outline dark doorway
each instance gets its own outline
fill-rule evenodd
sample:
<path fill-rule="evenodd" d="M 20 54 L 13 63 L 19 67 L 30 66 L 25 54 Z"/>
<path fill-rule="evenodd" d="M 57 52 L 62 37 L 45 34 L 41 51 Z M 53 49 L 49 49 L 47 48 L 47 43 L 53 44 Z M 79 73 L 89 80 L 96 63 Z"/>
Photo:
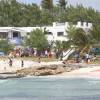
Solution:
<path fill-rule="evenodd" d="M 16 31 L 14 32 L 13 33 L 13 38 L 17 38 L 20 37 L 20 33 Z"/>

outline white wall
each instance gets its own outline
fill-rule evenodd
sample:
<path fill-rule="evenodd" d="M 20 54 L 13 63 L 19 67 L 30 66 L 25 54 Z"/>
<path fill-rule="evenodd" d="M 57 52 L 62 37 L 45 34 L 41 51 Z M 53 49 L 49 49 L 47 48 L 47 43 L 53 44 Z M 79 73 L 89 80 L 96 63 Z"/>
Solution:
<path fill-rule="evenodd" d="M 20 32 L 22 37 L 28 36 L 27 35 L 27 33 L 32 31 L 34 29 L 39 28 L 43 30 L 44 30 L 45 27 L 48 32 L 52 32 L 54 34 L 52 35 L 46 35 L 46 36 L 49 42 L 50 41 L 54 41 L 58 40 L 63 41 L 67 41 L 66 35 L 66 33 L 67 35 L 66 30 L 69 25 L 69 23 L 68 22 L 64 23 L 60 23 L 54 22 L 52 26 L 37 27 L 0 27 L 0 31 L 3 31 L 1 30 L 9 32 L 8 33 L 8 38 L 11 38 L 12 36 L 12 31 L 16 30 Z M 90 23 L 78 21 L 76 25 L 73 25 L 77 28 L 90 29 L 92 28 L 92 23 Z M 63 32 L 64 34 L 64 36 L 59 36 L 58 37 L 57 32 Z"/>

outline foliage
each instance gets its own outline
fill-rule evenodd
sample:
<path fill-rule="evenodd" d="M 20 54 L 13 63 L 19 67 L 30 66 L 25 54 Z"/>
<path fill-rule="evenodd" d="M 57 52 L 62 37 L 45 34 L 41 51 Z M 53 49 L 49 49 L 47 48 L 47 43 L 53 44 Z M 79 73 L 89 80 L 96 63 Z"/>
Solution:
<path fill-rule="evenodd" d="M 26 43 L 29 47 L 30 46 L 34 48 L 37 48 L 37 50 L 42 50 L 48 47 L 48 43 L 43 31 L 40 29 L 35 29 L 37 30 L 33 30 L 30 34 L 26 41 Z"/>
<path fill-rule="evenodd" d="M 89 37 L 90 39 L 91 44 L 99 44 L 100 42 L 100 25 L 98 23 L 97 25 L 93 25 L 93 29 L 91 30 L 90 31 Z"/>
<path fill-rule="evenodd" d="M 63 9 L 67 8 L 66 7 L 66 3 L 67 4 L 66 0 L 59 0 L 59 6 Z"/>
<path fill-rule="evenodd" d="M 70 45 L 69 41 L 61 41 L 63 42 L 59 41 L 56 41 L 56 43 L 55 41 L 56 49 L 61 50 L 61 49 L 65 50 L 69 48 L 70 46 Z"/>
<path fill-rule="evenodd" d="M 2 51 L 6 53 L 11 50 L 12 50 L 13 46 L 9 44 L 6 40 L 0 40 L 0 51 Z"/>
<path fill-rule="evenodd" d="M 53 0 L 42 0 L 41 4 L 42 8 L 50 10 L 53 8 Z"/>
<path fill-rule="evenodd" d="M 57 41 L 55 42 L 56 48 L 57 49 L 62 49 L 63 47 L 62 46 L 62 42 L 61 41 Z"/>
<path fill-rule="evenodd" d="M 85 49 L 89 49 L 88 50 L 94 45 L 99 45 L 100 43 L 100 25 L 98 24 L 95 25 L 93 25 L 93 29 L 85 31 L 83 29 L 79 28 L 75 29 L 76 28 L 71 25 L 70 27 L 67 27 L 69 28 L 65 31 L 67 32 L 67 37 L 70 44 L 79 47 L 77 48 L 82 48 L 84 52 Z"/>
<path fill-rule="evenodd" d="M 71 44 L 70 45 L 70 41 L 62 41 L 62 46 L 65 51 L 66 49 L 70 48 Z"/>
<path fill-rule="evenodd" d="M 75 23 L 78 21 L 86 21 L 91 22 L 95 24 L 100 23 L 100 12 L 96 11 L 92 8 L 86 8 L 81 5 L 73 6 L 72 5 L 65 7 L 66 2 L 64 1 L 66 0 L 59 0 L 58 5 L 60 6 L 54 5 L 53 4 L 53 0 L 42 0 L 41 5 L 42 5 L 42 9 L 36 4 L 28 4 L 20 3 L 16 0 L 0 0 L 0 26 L 34 26 L 51 25 L 53 21 L 54 22 L 58 21 L 63 22 L 67 22 L 67 21 Z M 64 8 L 64 10 L 61 9 Z"/>
<path fill-rule="evenodd" d="M 79 28 L 80 29 L 76 29 L 76 30 L 73 37 L 73 43 L 78 46 L 86 46 L 88 43 L 89 42 L 88 39 L 87 35 L 83 29 Z"/>
<path fill-rule="evenodd" d="M 69 23 L 69 25 L 66 30 L 67 36 L 67 38 L 71 41 L 73 41 L 75 30 L 76 32 L 76 27 L 73 26 L 72 23 Z"/>
<path fill-rule="evenodd" d="M 72 46 L 76 47 L 80 49 L 83 49 L 84 52 L 85 48 L 89 48 L 90 44 L 90 39 L 88 34 L 81 28 L 75 28 L 71 23 L 66 31 L 68 40 L 69 45 L 70 43 L 70 48 Z"/>
<path fill-rule="evenodd" d="M 78 5 L 74 6 L 70 5 L 66 7 L 67 2 L 65 1 L 67 0 L 58 0 L 58 5 L 53 5 L 53 0 L 42 0 L 41 3 L 42 9 L 36 4 L 28 4 L 20 3 L 16 0 L 0 0 L 0 26 L 16 26 L 20 27 L 29 26 L 38 26 L 51 25 L 53 21 L 54 22 L 58 21 L 61 22 L 71 22 L 75 24 L 76 24 L 77 21 L 83 21 L 92 22 L 94 26 L 93 25 L 93 30 L 89 31 L 89 34 L 86 34 L 84 30 L 80 29 L 77 29 L 71 25 L 69 25 L 68 29 L 65 31 L 68 33 L 67 36 L 69 40 L 67 43 L 61 43 L 57 42 L 58 48 L 64 48 L 66 47 L 74 44 L 76 46 L 83 46 L 95 44 L 100 43 L 100 32 L 99 34 L 100 28 L 100 12 L 97 11 L 90 7 L 88 8 L 86 8 L 82 5 Z M 27 40 L 27 44 L 29 44 L 31 46 L 36 47 L 40 49 L 45 47 L 48 44 L 47 41 L 44 36 L 42 30 L 32 30 L 34 31 L 30 34 L 30 38 L 28 39 Z M 44 46 L 40 44 L 43 42 Z M 41 39 L 42 38 L 46 41 L 43 41 Z M 41 43 L 40 41 L 39 43 L 39 39 L 42 41 Z M 35 36 L 36 34 L 36 38 Z M 38 39 L 37 37 L 38 35 Z M 37 45 L 38 43 L 38 47 Z M 40 34 L 41 33 L 43 34 Z"/>

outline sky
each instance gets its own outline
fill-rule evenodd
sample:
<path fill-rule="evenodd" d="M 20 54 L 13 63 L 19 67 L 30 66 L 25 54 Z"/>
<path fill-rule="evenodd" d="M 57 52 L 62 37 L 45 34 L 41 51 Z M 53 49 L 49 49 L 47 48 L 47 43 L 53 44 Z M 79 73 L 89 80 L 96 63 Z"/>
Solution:
<path fill-rule="evenodd" d="M 86 7 L 91 7 L 99 11 L 100 11 L 100 0 L 67 0 L 68 2 L 68 4 L 76 5 L 77 4 L 82 4 Z M 17 0 L 24 3 L 38 3 L 36 4 L 40 5 L 41 1 L 42 0 Z M 57 1 L 60 1 L 58 0 L 53 0 L 56 5 Z"/>

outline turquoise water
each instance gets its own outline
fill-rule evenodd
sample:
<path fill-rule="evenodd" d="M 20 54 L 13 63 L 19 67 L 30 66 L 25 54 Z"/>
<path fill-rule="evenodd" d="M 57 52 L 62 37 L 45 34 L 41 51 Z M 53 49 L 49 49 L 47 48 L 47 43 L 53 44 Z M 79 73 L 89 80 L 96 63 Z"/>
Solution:
<path fill-rule="evenodd" d="M 100 100 L 100 79 L 78 78 L 65 79 L 63 78 L 47 78 L 35 77 L 37 78 L 32 78 L 14 79 L 4 80 L 0 80 L 0 100 Z"/>

